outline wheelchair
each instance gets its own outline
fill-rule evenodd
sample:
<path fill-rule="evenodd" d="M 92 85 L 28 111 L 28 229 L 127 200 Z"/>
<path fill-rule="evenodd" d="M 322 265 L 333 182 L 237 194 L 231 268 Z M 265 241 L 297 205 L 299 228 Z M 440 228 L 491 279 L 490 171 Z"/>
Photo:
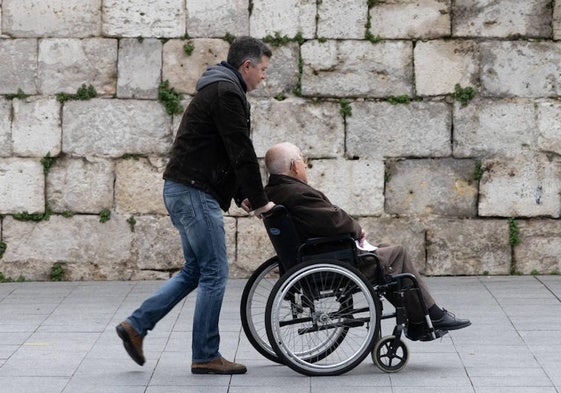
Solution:
<path fill-rule="evenodd" d="M 288 212 L 284 206 L 276 205 L 264 219 L 265 227 L 277 255 L 269 259 L 253 272 L 243 290 L 240 309 L 243 330 L 253 347 L 267 359 L 288 366 L 295 371 L 308 376 L 323 376 L 340 375 L 353 369 L 370 354 L 375 365 L 381 370 L 389 373 L 398 372 L 406 366 L 410 351 L 401 337 L 408 323 L 404 297 L 415 295 L 425 311 L 424 337 L 428 340 L 435 339 L 445 333 L 434 329 L 414 275 L 406 273 L 388 276 L 383 274 L 379 261 L 374 253 L 358 253 L 354 239 L 349 236 L 310 239 L 301 245 L 296 230 Z M 358 268 L 364 257 L 375 262 L 375 278 L 372 283 Z M 396 323 L 391 334 L 382 336 L 381 320 L 394 318 Z M 384 297 L 392 300 L 394 310 L 384 313 L 383 306 Z"/>

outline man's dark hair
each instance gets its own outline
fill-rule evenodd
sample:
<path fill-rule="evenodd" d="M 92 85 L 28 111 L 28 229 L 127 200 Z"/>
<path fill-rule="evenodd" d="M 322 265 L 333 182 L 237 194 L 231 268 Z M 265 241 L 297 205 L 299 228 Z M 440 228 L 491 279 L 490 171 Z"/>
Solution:
<path fill-rule="evenodd" d="M 255 38 L 247 36 L 243 36 L 234 40 L 234 41 L 231 45 L 228 53 L 227 62 L 235 68 L 238 69 L 246 60 L 250 60 L 254 64 L 258 64 L 263 56 L 271 57 L 272 53 L 268 46 L 261 41 Z"/>

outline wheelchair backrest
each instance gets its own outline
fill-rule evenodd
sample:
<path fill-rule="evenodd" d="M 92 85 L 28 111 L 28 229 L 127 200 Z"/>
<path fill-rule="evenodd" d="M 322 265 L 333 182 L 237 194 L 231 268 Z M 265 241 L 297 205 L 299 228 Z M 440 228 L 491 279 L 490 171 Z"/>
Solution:
<path fill-rule="evenodd" d="M 287 209 L 282 205 L 275 205 L 264 217 L 263 221 L 268 235 L 277 255 L 281 262 L 280 266 L 281 274 L 298 263 L 298 250 L 301 243 L 296 229 Z"/>
<path fill-rule="evenodd" d="M 341 235 L 330 237 L 308 239 L 305 243 L 301 243 L 298 233 L 287 209 L 282 205 L 275 205 L 265 216 L 263 220 L 270 240 L 281 262 L 280 267 L 281 274 L 302 261 L 317 259 L 334 259 L 350 263 L 354 265 L 357 257 L 355 242 L 350 235 Z"/>

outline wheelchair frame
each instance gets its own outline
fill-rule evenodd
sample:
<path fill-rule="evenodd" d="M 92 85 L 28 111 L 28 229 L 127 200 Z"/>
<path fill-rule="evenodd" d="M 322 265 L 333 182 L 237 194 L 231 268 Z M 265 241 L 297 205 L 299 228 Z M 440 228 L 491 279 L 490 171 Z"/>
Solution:
<path fill-rule="evenodd" d="M 269 360 L 286 365 L 303 375 L 338 375 L 349 371 L 361 363 L 369 352 L 375 365 L 385 372 L 398 372 L 406 366 L 410 352 L 401 337 L 408 323 L 404 298 L 406 291 L 412 291 L 416 294 L 425 313 L 427 338 L 436 339 L 440 334 L 433 328 L 415 276 L 407 273 L 383 276 L 377 256 L 373 253 L 360 254 L 372 256 L 377 263 L 379 281 L 373 285 L 355 266 L 359 256 L 353 239 L 349 236 L 341 236 L 312 239 L 301 245 L 296 230 L 285 206 L 276 205 L 264 219 L 266 230 L 277 255 L 264 262 L 250 277 L 243 291 L 240 309 L 242 326 L 248 339 L 255 349 Z M 395 312 L 383 314 L 382 295 L 390 292 L 396 296 Z M 396 322 L 392 334 L 382 337 L 380 321 L 394 318 Z"/>

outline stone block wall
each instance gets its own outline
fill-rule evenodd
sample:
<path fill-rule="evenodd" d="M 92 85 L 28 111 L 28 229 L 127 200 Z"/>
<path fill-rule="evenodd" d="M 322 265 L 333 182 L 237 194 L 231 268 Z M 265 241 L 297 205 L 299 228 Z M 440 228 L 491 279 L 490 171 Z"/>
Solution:
<path fill-rule="evenodd" d="M 249 96 L 252 104 L 252 137 L 259 158 L 274 143 L 288 140 L 300 146 L 309 160 L 309 181 L 360 221 L 373 242 L 405 244 L 421 270 L 430 275 L 453 275 L 559 273 L 561 262 L 561 0 L 344 0 L 164 0 L 153 3 L 139 0 L 0 0 L 0 271 L 5 277 L 48 280 L 54 264 L 62 264 L 68 280 L 148 279 L 168 277 L 182 265 L 181 244 L 162 203 L 162 174 L 181 114 L 169 115 L 157 94 L 163 81 L 182 95 L 181 108 L 185 108 L 195 91 L 195 83 L 205 67 L 225 59 L 232 37 L 249 34 L 269 42 L 273 52 L 267 80 Z M 261 222 L 235 207 L 224 215 L 232 277 L 246 276 L 273 253 Z M 75 99 L 79 88 L 92 85 L 96 96 Z"/>

